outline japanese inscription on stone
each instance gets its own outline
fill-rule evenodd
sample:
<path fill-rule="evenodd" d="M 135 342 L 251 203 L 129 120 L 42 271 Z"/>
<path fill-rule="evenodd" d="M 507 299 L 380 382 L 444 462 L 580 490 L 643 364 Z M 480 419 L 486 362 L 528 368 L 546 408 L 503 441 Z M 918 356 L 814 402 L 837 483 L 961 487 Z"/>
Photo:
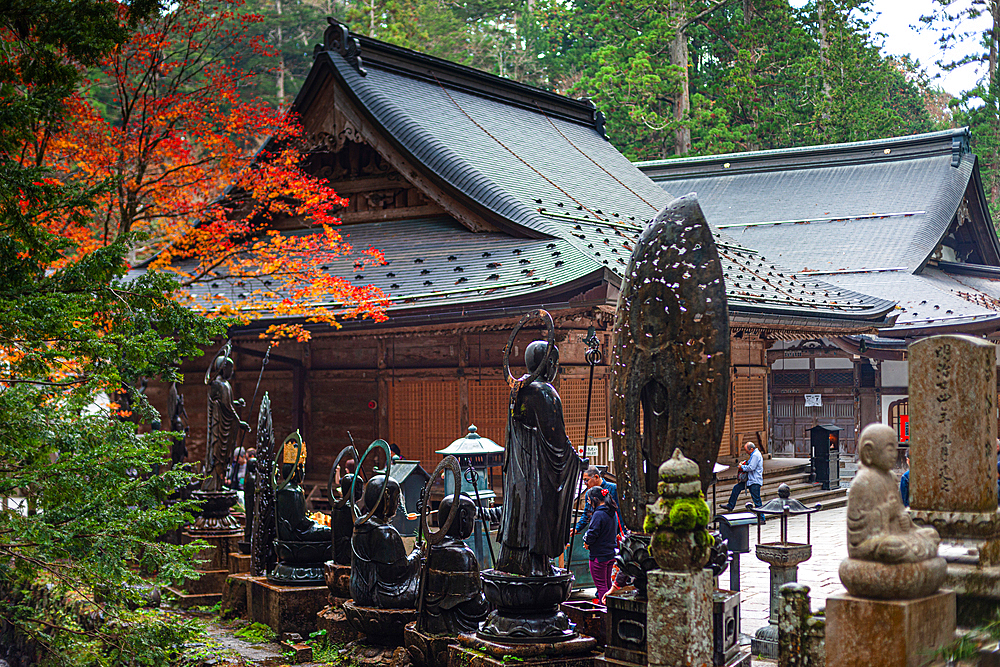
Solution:
<path fill-rule="evenodd" d="M 996 350 L 993 344 L 975 337 L 947 335 L 927 338 L 909 345 L 909 405 L 911 460 L 911 508 L 919 510 L 959 511 L 988 511 L 997 507 L 996 448 Z"/>

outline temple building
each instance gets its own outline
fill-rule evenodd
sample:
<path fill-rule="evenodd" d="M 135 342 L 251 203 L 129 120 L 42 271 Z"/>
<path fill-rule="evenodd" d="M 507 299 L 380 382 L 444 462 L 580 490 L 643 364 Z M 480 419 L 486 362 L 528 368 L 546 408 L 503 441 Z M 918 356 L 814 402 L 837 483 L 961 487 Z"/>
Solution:
<path fill-rule="evenodd" d="M 842 449 L 851 454 L 856 435 L 866 424 L 876 421 L 892 424 L 904 442 L 908 439 L 906 344 L 934 334 L 957 333 L 997 339 L 1000 326 L 1000 245 L 986 204 L 977 157 L 970 152 L 968 128 L 912 136 L 853 143 L 638 163 L 640 169 L 670 193 L 697 192 L 707 217 L 723 233 L 791 269 L 797 279 L 817 279 L 840 288 L 896 302 L 894 325 L 870 335 L 818 336 L 811 340 L 775 341 L 767 351 L 770 451 L 776 455 L 808 456 L 808 427 L 827 422 L 842 427 Z"/>
<path fill-rule="evenodd" d="M 342 232 L 355 247 L 381 249 L 387 264 L 358 271 L 350 258 L 327 265 L 329 272 L 382 288 L 391 299 L 387 322 L 345 319 L 340 330 L 316 327 L 308 343 L 283 342 L 274 350 L 260 387 L 270 393 L 278 439 L 299 428 L 310 449 L 309 480 L 324 479 L 335 454 L 353 438 L 360 447 L 379 437 L 400 446 L 404 458 L 420 460 L 428 470 L 441 456 L 435 453 L 476 425 L 479 433 L 503 445 L 509 394 L 502 372 L 502 350 L 511 329 L 524 312 L 543 307 L 553 314 L 562 370 L 558 380 L 569 438 L 596 463 L 609 463 L 608 396 L 612 329 L 618 289 L 639 231 L 668 201 L 694 188 L 667 186 L 671 194 L 621 155 L 605 138 L 603 115 L 588 101 L 571 99 L 348 32 L 347 27 L 332 21 L 294 106 L 312 147 L 308 168 L 325 177 L 351 204 L 341 212 Z M 709 204 L 710 192 L 697 192 L 713 226 L 724 266 L 732 337 L 732 399 L 720 455 L 731 459 L 745 440 L 769 443 L 767 350 L 815 339 L 849 339 L 893 326 L 895 302 L 815 275 L 794 272 L 786 261 L 731 235 L 729 224 L 747 214 L 723 212 Z M 233 333 L 236 393 L 250 400 L 266 345 L 258 335 L 275 320 L 267 318 Z M 193 461 L 201 458 L 204 440 L 204 371 L 213 350 L 206 357 L 185 364 L 184 394 L 191 425 L 189 447 Z M 594 326 L 604 357 L 594 374 L 589 435 L 584 443 L 589 371 L 583 339 Z M 285 219 L 274 224 L 281 234 L 318 234 L 305 220 Z M 241 287 L 220 281 L 209 289 L 238 297 Z M 521 359 L 529 334 L 517 341 L 511 358 Z"/>

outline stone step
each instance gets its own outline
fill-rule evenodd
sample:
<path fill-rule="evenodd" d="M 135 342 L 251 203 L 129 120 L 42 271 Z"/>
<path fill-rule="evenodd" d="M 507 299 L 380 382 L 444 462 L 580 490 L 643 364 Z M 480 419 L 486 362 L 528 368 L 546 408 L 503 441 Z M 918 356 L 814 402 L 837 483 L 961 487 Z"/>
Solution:
<path fill-rule="evenodd" d="M 791 497 L 809 506 L 821 503 L 824 510 L 842 507 L 846 505 L 847 497 L 847 489 L 845 485 L 835 489 L 824 490 L 817 484 L 805 482 L 800 484 L 790 485 Z M 717 495 L 718 502 L 714 508 L 717 514 L 727 512 L 722 506 L 728 501 L 730 490 L 723 496 L 721 489 Z M 778 497 L 777 488 L 767 489 L 762 487 L 761 500 L 765 503 L 770 500 Z M 750 494 L 744 491 L 737 502 L 737 510 L 742 510 L 746 502 L 750 502 Z M 710 508 L 712 505 L 711 491 L 708 500 Z"/>

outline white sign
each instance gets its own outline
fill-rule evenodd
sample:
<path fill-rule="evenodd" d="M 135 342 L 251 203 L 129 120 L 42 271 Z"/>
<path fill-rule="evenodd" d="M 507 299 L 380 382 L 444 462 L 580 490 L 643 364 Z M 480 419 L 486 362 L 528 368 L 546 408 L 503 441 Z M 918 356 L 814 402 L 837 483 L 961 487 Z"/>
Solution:
<path fill-rule="evenodd" d="M 593 457 L 598 457 L 598 445 L 586 445 L 586 455 L 588 458 Z"/>
<path fill-rule="evenodd" d="M 805 402 L 805 407 L 822 407 L 822 394 L 804 394 Z"/>
<path fill-rule="evenodd" d="M 577 452 L 579 456 L 583 457 L 584 455 L 584 446 L 580 445 L 582 446 L 577 446 Z"/>

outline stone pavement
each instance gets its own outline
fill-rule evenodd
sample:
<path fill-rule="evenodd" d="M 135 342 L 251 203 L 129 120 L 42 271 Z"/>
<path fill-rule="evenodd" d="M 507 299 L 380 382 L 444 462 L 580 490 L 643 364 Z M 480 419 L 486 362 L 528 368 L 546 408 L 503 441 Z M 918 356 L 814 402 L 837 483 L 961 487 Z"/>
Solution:
<path fill-rule="evenodd" d="M 813 611 L 824 607 L 826 598 L 837 593 L 846 592 L 841 585 L 838 573 L 839 564 L 847 555 L 846 522 L 846 508 L 828 509 L 812 515 L 811 536 L 812 558 L 798 566 L 798 581 L 809 586 Z M 759 627 L 767 624 L 769 612 L 769 573 L 767 564 L 757 559 L 752 552 L 741 556 L 741 632 L 750 635 Z M 806 517 L 789 518 L 788 538 L 790 542 L 806 542 Z M 780 541 L 780 524 L 778 520 L 769 520 L 761 529 L 761 543 Z M 757 527 L 751 527 L 751 551 L 757 542 Z M 728 570 L 720 578 L 720 585 L 728 586 L 729 576 Z"/>

